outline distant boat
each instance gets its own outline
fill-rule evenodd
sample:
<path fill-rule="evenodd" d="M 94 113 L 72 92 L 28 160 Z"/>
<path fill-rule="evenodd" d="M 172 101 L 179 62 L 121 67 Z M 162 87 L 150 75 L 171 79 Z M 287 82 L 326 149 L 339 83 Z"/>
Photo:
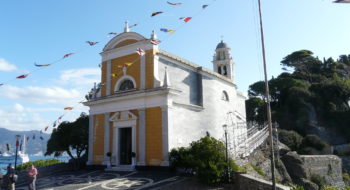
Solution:
<path fill-rule="evenodd" d="M 15 163 L 15 157 L 16 157 L 14 153 L 6 152 L 2 153 L 0 150 L 0 165 L 4 165 L 13 164 Z M 28 162 L 29 162 L 29 158 L 28 154 L 25 153 L 26 146 L 25 145 L 26 140 L 24 134 L 23 138 L 22 151 L 19 151 L 17 155 L 17 166 L 18 164 L 22 164 Z"/>

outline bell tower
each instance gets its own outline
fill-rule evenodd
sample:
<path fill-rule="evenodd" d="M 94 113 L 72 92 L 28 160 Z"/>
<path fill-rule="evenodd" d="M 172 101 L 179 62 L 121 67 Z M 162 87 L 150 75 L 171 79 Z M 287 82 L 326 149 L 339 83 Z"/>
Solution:
<path fill-rule="evenodd" d="M 234 62 L 230 54 L 230 49 L 227 44 L 222 41 L 224 40 L 221 40 L 221 41 L 217 46 L 215 50 L 215 55 L 214 53 L 212 64 L 213 62 L 213 70 L 218 73 L 234 81 Z"/>

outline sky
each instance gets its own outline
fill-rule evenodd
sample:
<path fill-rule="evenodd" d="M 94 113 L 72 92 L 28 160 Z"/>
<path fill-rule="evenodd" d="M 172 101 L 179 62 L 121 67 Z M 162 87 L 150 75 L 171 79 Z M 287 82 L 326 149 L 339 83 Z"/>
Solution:
<path fill-rule="evenodd" d="M 182 2 L 180 6 L 167 5 L 166 0 L 73 0 L 48 1 L 44 0 L 21 1 L 17 0 L 2 0 L 0 6 L 0 83 L 5 83 L 0 89 L 0 127 L 15 130 L 40 130 L 53 123 L 60 115 L 64 114 L 63 120 L 73 121 L 83 112 L 88 112 L 88 108 L 79 103 L 93 86 L 94 82 L 100 82 L 100 53 L 105 45 L 111 38 L 106 35 L 110 32 L 122 33 L 126 19 L 130 24 L 139 24 L 131 31 L 139 33 L 148 38 L 154 29 L 162 42 L 158 47 L 204 67 L 212 69 L 212 61 L 216 45 L 223 39 L 231 48 L 231 55 L 235 62 L 235 81 L 240 91 L 247 92 L 250 84 L 263 79 L 263 71 L 259 29 L 257 0 L 179 0 L 170 2 Z M 313 51 L 320 58 L 337 57 L 343 54 L 350 54 L 350 4 L 335 4 L 328 0 L 262 0 L 263 17 L 268 73 L 269 78 L 276 77 L 282 72 L 280 62 L 287 55 L 297 50 L 306 49 Z M 160 28 L 176 29 L 175 33 L 171 35 L 161 33 Z M 49 67 L 37 69 L 34 64 L 47 64 L 55 62 Z M 16 76 L 28 73 L 32 72 L 26 79 L 15 79 Z M 61 61 L 62 56 L 72 51 L 76 54 Z M 179 17 L 194 17 L 188 23 L 184 23 Z M 87 40 L 100 42 L 96 45 L 91 47 L 86 44 Z M 165 12 L 154 17 L 150 17 L 151 13 L 157 11 Z M 68 106 L 74 106 L 75 110 L 69 111 L 62 110 Z M 204 4 L 210 5 L 205 9 L 201 9 Z"/>

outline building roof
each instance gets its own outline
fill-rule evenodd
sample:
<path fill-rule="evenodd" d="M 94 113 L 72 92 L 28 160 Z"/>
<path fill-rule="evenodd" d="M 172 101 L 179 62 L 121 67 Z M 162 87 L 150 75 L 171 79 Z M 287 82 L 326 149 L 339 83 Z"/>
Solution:
<path fill-rule="evenodd" d="M 228 45 L 227 44 L 223 42 L 223 40 L 221 40 L 221 42 L 217 45 L 216 49 L 223 48 L 228 48 Z"/>
<path fill-rule="evenodd" d="M 199 69 L 200 68 L 203 72 L 215 77 L 218 78 L 235 85 L 232 80 L 209 69 L 205 68 L 187 60 L 175 55 L 160 49 L 159 50 L 157 53 L 158 55 L 162 55 L 170 58 L 180 62 L 195 69 Z"/>

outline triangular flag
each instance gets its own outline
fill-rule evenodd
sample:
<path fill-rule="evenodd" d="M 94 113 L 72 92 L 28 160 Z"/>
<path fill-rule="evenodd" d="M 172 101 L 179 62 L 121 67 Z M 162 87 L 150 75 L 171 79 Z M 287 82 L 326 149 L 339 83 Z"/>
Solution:
<path fill-rule="evenodd" d="M 171 33 L 174 33 L 175 31 L 176 30 L 171 30 L 163 28 L 161 28 L 160 31 Z"/>
<path fill-rule="evenodd" d="M 50 64 L 37 64 L 35 63 L 33 64 L 37 67 L 44 67 L 52 65 Z"/>
<path fill-rule="evenodd" d="M 75 108 L 73 107 L 65 107 L 64 110 L 73 110 Z"/>
<path fill-rule="evenodd" d="M 150 40 L 150 43 L 154 45 L 158 45 L 161 41 L 157 40 L 153 39 L 155 40 Z"/>
<path fill-rule="evenodd" d="M 181 5 L 183 3 L 174 3 L 167 1 L 168 4 L 175 6 Z"/>
<path fill-rule="evenodd" d="M 134 27 L 138 25 L 137 24 L 133 24 L 133 25 L 128 26 L 129 29 Z"/>
<path fill-rule="evenodd" d="M 45 140 L 44 139 L 41 135 L 40 138 L 41 140 Z"/>
<path fill-rule="evenodd" d="M 204 9 L 209 6 L 207 5 L 202 5 L 202 8 Z"/>
<path fill-rule="evenodd" d="M 22 75 L 15 77 L 18 79 L 23 79 L 27 77 L 30 73 Z"/>
<path fill-rule="evenodd" d="M 75 53 L 67 53 L 69 54 L 65 54 L 63 57 L 63 59 L 67 58 Z"/>
<path fill-rule="evenodd" d="M 140 48 L 139 48 L 135 51 L 141 56 L 145 55 L 145 51 Z"/>
<path fill-rule="evenodd" d="M 159 12 L 153 12 L 151 15 L 151 17 L 155 16 L 164 12 L 161 11 L 157 11 Z"/>
<path fill-rule="evenodd" d="M 191 17 L 181 17 L 180 19 L 184 21 L 185 22 L 187 22 L 191 20 L 193 18 Z"/>
<path fill-rule="evenodd" d="M 44 131 L 48 131 L 47 130 L 49 126 L 46 126 L 44 130 Z"/>
<path fill-rule="evenodd" d="M 95 45 L 99 42 L 86 41 L 86 43 L 87 43 L 91 46 Z"/>

